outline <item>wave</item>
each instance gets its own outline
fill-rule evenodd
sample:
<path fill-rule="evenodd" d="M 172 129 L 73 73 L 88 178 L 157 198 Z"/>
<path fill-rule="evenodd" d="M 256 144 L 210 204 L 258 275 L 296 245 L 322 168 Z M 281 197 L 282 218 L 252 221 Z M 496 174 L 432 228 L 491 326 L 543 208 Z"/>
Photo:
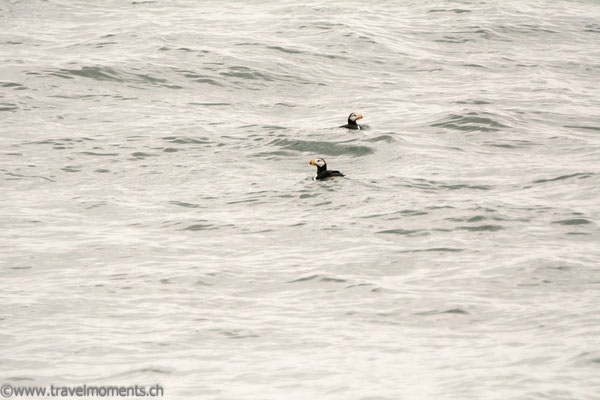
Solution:
<path fill-rule="evenodd" d="M 490 113 L 482 112 L 469 112 L 465 114 L 450 114 L 440 121 L 430 124 L 431 127 L 435 127 L 466 132 L 497 132 L 505 128 L 511 127 L 499 121 L 498 122 L 498 117 Z"/>
<path fill-rule="evenodd" d="M 319 155 L 337 156 L 346 155 L 354 157 L 358 157 L 372 154 L 375 152 L 371 147 L 359 145 L 353 145 L 341 144 L 333 142 L 319 141 L 309 141 L 285 139 L 277 139 L 268 144 L 288 150 Z"/>

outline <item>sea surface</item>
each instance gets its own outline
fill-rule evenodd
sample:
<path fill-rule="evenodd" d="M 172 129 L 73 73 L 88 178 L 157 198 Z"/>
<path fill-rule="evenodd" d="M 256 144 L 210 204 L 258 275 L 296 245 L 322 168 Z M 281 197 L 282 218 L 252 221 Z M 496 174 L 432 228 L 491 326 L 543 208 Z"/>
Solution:
<path fill-rule="evenodd" d="M 600 399 L 600 1 L 531 0 L 391 1 L 164 1 L 4 0 L 0 2 L 0 382 L 14 386 L 162 385 L 165 399 Z M 318 156 L 347 176 L 330 181 L 313 181 L 316 170 L 308 161 Z M 339 129 L 351 112 L 364 114 L 361 131 Z"/>

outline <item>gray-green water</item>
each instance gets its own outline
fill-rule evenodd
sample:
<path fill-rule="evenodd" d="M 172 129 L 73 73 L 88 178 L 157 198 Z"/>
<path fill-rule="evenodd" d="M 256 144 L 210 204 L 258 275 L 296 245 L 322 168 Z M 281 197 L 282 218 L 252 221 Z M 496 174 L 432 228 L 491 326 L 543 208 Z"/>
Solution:
<path fill-rule="evenodd" d="M 163 384 L 166 398 L 223 399 L 596 399 L 600 398 L 600 187 L 600 4 L 596 1 L 412 1 L 359 2 L 31 1 L 0 2 L 1 241 L 0 376 L 9 385 Z M 319 155 L 347 175 L 345 179 L 316 183 L 310 160 Z M 358 132 L 338 129 L 352 110 L 363 114 L 368 129 Z"/>

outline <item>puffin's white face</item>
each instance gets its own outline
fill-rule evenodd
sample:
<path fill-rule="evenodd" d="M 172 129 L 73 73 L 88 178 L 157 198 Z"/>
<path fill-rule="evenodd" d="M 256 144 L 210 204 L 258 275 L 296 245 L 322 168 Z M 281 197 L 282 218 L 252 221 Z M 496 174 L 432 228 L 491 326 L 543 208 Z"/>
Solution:
<path fill-rule="evenodd" d="M 311 160 L 309 164 L 315 166 L 320 167 L 324 167 L 322 166 L 326 165 L 326 164 L 324 160 L 320 158 L 316 158 L 316 159 Z"/>
<path fill-rule="evenodd" d="M 354 112 L 350 114 L 348 118 L 350 121 L 354 121 L 359 120 L 363 118 L 363 116 Z"/>

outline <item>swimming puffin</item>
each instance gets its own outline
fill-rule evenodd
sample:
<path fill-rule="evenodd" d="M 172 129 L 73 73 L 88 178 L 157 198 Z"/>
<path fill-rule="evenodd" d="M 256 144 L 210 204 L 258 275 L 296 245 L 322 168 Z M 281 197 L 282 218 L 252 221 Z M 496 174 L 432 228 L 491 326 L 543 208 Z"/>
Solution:
<path fill-rule="evenodd" d="M 309 162 L 309 164 L 317 167 L 317 174 L 315 178 L 317 180 L 324 180 L 329 178 L 338 177 L 342 177 L 345 175 L 340 172 L 335 170 L 327 170 L 327 165 L 324 159 L 319 158 L 315 158 Z"/>
<path fill-rule="evenodd" d="M 348 123 L 345 125 L 340 126 L 340 128 L 345 128 L 350 129 L 359 130 L 361 129 L 359 125 L 358 125 L 356 121 L 361 119 L 364 117 L 362 116 L 363 115 L 357 114 L 353 112 L 349 115 L 348 119 Z"/>

